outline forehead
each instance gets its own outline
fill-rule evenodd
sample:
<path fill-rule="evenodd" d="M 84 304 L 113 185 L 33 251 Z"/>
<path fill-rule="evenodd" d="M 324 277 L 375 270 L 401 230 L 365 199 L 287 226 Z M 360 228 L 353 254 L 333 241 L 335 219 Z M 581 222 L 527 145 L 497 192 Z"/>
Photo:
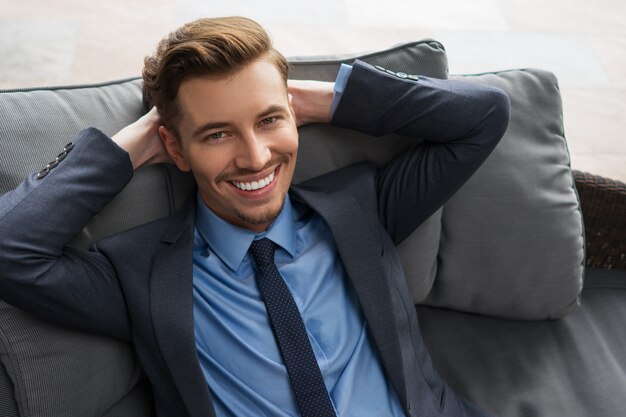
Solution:
<path fill-rule="evenodd" d="M 198 76 L 189 77 L 182 82 L 178 90 L 177 99 L 182 115 L 181 120 L 182 124 L 193 125 L 210 121 L 234 122 L 247 116 L 255 115 L 260 110 L 270 105 L 288 105 L 286 83 L 276 67 L 269 62 L 261 60 L 252 63 L 235 73 L 224 77 Z"/>

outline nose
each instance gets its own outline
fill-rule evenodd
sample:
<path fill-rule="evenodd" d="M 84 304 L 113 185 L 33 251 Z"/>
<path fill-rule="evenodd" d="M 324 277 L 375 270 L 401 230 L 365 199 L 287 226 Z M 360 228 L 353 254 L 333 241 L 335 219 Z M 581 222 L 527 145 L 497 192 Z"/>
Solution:
<path fill-rule="evenodd" d="M 241 136 L 239 152 L 235 162 L 239 168 L 241 168 L 256 171 L 262 170 L 271 159 L 271 151 L 266 141 L 261 137 L 252 132 L 247 132 Z"/>

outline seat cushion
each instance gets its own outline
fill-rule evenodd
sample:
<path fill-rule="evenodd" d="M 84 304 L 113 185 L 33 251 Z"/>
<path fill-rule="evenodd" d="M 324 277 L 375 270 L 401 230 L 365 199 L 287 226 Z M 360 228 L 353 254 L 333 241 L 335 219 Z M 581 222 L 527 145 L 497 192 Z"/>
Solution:
<path fill-rule="evenodd" d="M 19 413 L 17 407 L 17 403 L 15 396 L 13 384 L 6 369 L 0 360 L 0 416 L 7 417 L 19 417 Z"/>
<path fill-rule="evenodd" d="M 127 344 L 110 338 L 63 329 L 44 322 L 5 303 L 0 300 L 0 361 L 12 384 L 14 401 L 21 417 L 46 417 L 85 416 L 101 417 L 112 411 L 124 416 L 124 411 L 133 410 L 131 416 L 149 416 L 151 411 L 150 394 L 143 380 L 142 371 L 134 354 Z"/>
<path fill-rule="evenodd" d="M 610 417 L 626 415 L 624 392 L 626 385 L 626 334 L 623 330 L 626 326 L 626 271 L 609 271 L 590 268 L 586 273 L 586 284 L 581 297 L 581 308 L 559 320 L 541 321 L 514 321 L 461 313 L 448 310 L 423 306 L 418 307 L 418 315 L 423 336 L 436 368 L 447 382 L 459 393 L 478 405 L 501 417 L 556 416 L 581 417 Z"/>

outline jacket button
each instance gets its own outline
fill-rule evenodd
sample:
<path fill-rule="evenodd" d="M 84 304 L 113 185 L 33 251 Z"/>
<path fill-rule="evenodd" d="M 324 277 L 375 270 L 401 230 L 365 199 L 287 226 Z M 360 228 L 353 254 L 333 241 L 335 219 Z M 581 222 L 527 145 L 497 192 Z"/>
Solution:
<path fill-rule="evenodd" d="M 397 71 L 396 76 L 402 79 L 405 79 L 409 76 L 406 73 L 402 72 L 398 72 Z"/>
<path fill-rule="evenodd" d="M 64 146 L 63 150 L 54 160 L 47 164 L 47 165 L 44 169 L 37 173 L 36 179 L 41 179 L 43 178 L 64 159 L 65 159 L 68 153 L 74 148 L 74 144 L 71 142 Z"/>
<path fill-rule="evenodd" d="M 39 180 L 43 178 L 49 173 L 50 169 L 49 168 L 45 168 L 39 172 L 36 176 L 36 180 L 37 178 Z"/>
<path fill-rule="evenodd" d="M 418 81 L 419 79 L 419 77 L 415 75 L 411 75 L 413 74 L 409 75 L 408 74 L 408 78 L 412 80 Z"/>
<path fill-rule="evenodd" d="M 59 161 L 60 160 L 56 159 L 47 164 L 46 169 L 50 170 L 54 168 L 58 165 Z"/>
<path fill-rule="evenodd" d="M 62 161 L 67 156 L 68 152 L 69 151 L 64 151 L 57 155 L 56 160 L 58 160 L 58 162 Z"/>

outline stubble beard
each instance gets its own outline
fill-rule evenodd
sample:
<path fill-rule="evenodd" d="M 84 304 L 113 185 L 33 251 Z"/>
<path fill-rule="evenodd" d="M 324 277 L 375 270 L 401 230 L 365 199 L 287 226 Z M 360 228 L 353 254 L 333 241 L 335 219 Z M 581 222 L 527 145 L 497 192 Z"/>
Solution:
<path fill-rule="evenodd" d="M 246 213 L 236 208 L 234 209 L 234 213 L 243 223 L 251 226 L 255 226 L 270 225 L 279 215 L 284 207 L 285 202 L 285 198 L 283 197 L 279 208 L 275 210 L 269 210 L 265 212 L 255 216 Z"/>

